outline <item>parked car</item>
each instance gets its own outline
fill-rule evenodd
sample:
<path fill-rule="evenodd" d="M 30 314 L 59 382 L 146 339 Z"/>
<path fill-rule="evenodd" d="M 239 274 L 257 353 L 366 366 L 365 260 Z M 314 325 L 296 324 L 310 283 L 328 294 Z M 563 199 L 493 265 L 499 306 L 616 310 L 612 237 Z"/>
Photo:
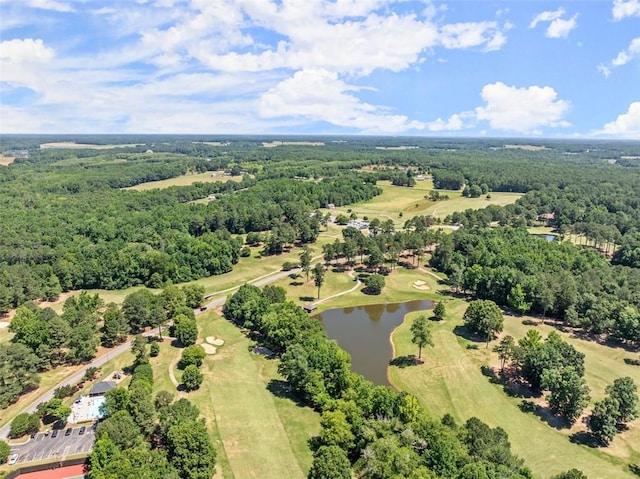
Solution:
<path fill-rule="evenodd" d="M 83 435 L 85 433 L 86 429 L 86 428 L 87 427 L 83 426 L 81 427 L 80 427 L 79 431 L 79 435 Z"/>
<path fill-rule="evenodd" d="M 59 432 L 59 430 L 58 429 L 54 429 L 51 435 L 52 438 L 56 438 Z"/>
<path fill-rule="evenodd" d="M 8 463 L 9 465 L 13 465 L 16 464 L 17 461 L 19 456 L 18 455 L 17 453 L 16 453 L 12 455 Z"/>
<path fill-rule="evenodd" d="M 71 428 L 67 428 L 67 430 L 65 432 L 65 436 L 68 436 L 72 434 L 73 429 Z"/>

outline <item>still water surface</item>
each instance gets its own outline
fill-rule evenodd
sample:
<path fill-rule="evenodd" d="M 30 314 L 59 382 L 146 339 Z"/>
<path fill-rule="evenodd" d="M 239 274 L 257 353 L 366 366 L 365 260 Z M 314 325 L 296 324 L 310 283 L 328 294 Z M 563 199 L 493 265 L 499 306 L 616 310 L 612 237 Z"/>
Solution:
<path fill-rule="evenodd" d="M 392 356 L 392 350 L 390 338 L 391 332 L 401 324 L 406 314 L 410 312 L 431 309 L 433 305 L 431 300 L 416 300 L 402 303 L 378 304 L 327 310 L 316 316 L 321 322 L 329 338 L 337 341 L 339 345 L 351 355 L 353 371 L 362 375 L 377 385 L 389 385 L 387 377 L 387 369 Z"/>

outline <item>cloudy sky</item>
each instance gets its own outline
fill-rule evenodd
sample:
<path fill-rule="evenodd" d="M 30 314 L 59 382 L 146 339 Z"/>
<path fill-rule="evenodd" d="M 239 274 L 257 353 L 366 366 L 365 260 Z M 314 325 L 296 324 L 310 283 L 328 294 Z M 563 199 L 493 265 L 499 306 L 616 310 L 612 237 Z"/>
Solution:
<path fill-rule="evenodd" d="M 252 0 L 0 0 L 0 133 L 153 133 L 376 134 L 438 136 L 490 136 L 640 139 L 640 0 L 510 1 Z"/>

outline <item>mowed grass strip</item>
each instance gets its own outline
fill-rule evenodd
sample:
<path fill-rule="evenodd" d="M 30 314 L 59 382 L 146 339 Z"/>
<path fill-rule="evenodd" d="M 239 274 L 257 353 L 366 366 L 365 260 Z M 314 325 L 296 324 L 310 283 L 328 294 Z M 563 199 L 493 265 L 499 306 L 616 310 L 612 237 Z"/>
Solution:
<path fill-rule="evenodd" d="M 239 479 L 256 477 L 285 479 L 290 478 L 304 478 L 312 460 L 307 440 L 319 432 L 319 418 L 311 409 L 297 406 L 291 399 L 276 397 L 268 388 L 269 381 L 280 379 L 276 372 L 277 362 L 252 354 L 249 350 L 252 343 L 233 325 L 212 313 L 198 319 L 201 337 L 214 336 L 224 339 L 225 343 L 215 355 L 207 356 L 202 367 L 205 380 L 200 390 L 184 395 L 198 405 L 208 420 L 209 425 L 215 428 L 219 441 L 218 449 L 223 477 L 233 477 Z"/>
<path fill-rule="evenodd" d="M 581 469 L 590 477 L 605 478 L 633 478 L 622 459 L 610 456 L 601 451 L 572 443 L 566 435 L 550 426 L 536 416 L 521 412 L 518 406 L 521 400 L 507 396 L 500 385 L 494 384 L 481 373 L 481 367 L 490 350 L 485 350 L 483 343 L 478 343 L 479 350 L 469 350 L 465 347 L 470 342 L 455 335 L 452 330 L 461 320 L 449 319 L 442 323 L 434 324 L 434 346 L 423 349 L 424 364 L 407 368 L 390 367 L 390 379 L 397 388 L 407 391 L 418 397 L 432 414 L 441 415 L 448 412 L 460 423 L 474 415 L 492 426 L 500 426 L 508 433 L 514 453 L 524 458 L 536 477 L 545 478 L 574 467 Z M 410 323 L 417 313 L 411 313 L 392 335 L 396 357 L 417 353 L 417 347 L 411 342 Z M 448 305 L 448 318 L 460 318 L 466 306 L 461 300 Z"/>

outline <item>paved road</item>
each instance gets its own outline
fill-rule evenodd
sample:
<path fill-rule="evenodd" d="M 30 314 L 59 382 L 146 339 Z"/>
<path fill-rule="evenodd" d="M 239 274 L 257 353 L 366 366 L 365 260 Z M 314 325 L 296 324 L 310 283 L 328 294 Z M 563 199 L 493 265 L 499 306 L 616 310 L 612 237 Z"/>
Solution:
<path fill-rule="evenodd" d="M 80 427 L 71 428 L 71 432 L 67 437 L 65 429 L 58 430 L 56 438 L 52 437 L 52 433 L 40 433 L 34 438 L 21 445 L 14 446 L 11 451 L 12 454 L 16 453 L 19 455 L 17 463 L 45 460 L 53 458 L 60 459 L 73 454 L 89 452 L 92 450 L 94 438 L 94 429 L 90 426 L 86 426 L 84 434 L 79 435 Z"/>
<path fill-rule="evenodd" d="M 126 342 L 109 351 L 108 353 L 94 360 L 53 387 L 39 396 L 21 412 L 34 413 L 38 404 L 49 401 L 53 397 L 55 389 L 62 386 L 77 384 L 82 378 L 88 368 L 93 367 L 99 368 L 109 361 L 124 353 L 131 348 L 133 342 Z M 256 280 L 249 280 L 248 282 L 260 287 L 283 278 L 291 274 L 301 272 L 300 267 L 286 272 L 280 271 L 267 275 L 261 277 Z M 206 304 L 200 309 L 195 310 L 196 315 L 209 309 L 217 308 L 225 303 L 227 295 L 215 299 Z M 7 439 L 10 428 L 10 422 L 0 429 L 0 439 Z M 155 335 L 157 331 L 154 329 L 145 333 L 146 337 Z"/>

